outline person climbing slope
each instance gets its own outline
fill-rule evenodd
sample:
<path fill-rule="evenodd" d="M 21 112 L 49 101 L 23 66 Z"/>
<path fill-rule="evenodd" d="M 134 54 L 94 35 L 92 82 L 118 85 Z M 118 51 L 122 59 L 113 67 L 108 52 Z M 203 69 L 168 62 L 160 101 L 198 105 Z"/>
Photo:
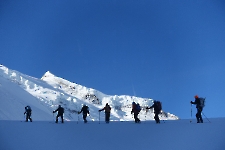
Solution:
<path fill-rule="evenodd" d="M 101 111 L 105 110 L 105 122 L 108 123 L 109 123 L 110 119 L 111 106 L 110 108 L 110 106 L 107 102 L 104 108 L 99 110 L 100 113 Z"/>
<path fill-rule="evenodd" d="M 53 113 L 58 112 L 57 116 L 56 117 L 56 121 L 54 122 L 58 123 L 58 117 L 61 117 L 61 122 L 64 123 L 63 116 L 64 112 L 64 108 L 63 107 L 62 108 L 60 104 L 58 107 L 58 109 L 54 110 Z"/>

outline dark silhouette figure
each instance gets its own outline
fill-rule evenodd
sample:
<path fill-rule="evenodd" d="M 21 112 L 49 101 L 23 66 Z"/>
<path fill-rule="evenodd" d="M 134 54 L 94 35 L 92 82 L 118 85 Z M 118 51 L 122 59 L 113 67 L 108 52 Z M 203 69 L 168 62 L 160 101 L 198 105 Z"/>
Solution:
<path fill-rule="evenodd" d="M 63 116 L 64 112 L 64 108 L 63 107 L 62 108 L 60 104 L 58 107 L 58 109 L 54 110 L 53 113 L 58 112 L 57 116 L 56 117 L 56 121 L 54 122 L 58 123 L 58 117 L 62 117 L 61 118 L 62 123 L 64 123 Z"/>
<path fill-rule="evenodd" d="M 154 101 L 153 105 L 151 107 L 147 107 L 146 109 L 150 109 L 154 108 L 154 114 L 155 114 L 154 118 L 156 122 L 156 123 L 160 123 L 159 115 L 161 112 L 161 103 L 158 101 Z"/>
<path fill-rule="evenodd" d="M 140 119 L 138 117 L 139 111 L 140 113 L 140 107 L 138 103 L 137 105 L 134 101 L 132 104 L 132 109 L 131 114 L 135 113 L 134 114 L 135 123 L 140 123 Z"/>
<path fill-rule="evenodd" d="M 86 121 L 87 114 L 89 114 L 89 107 L 85 105 L 84 104 L 80 112 L 78 112 L 79 115 L 82 111 L 83 113 L 83 117 L 84 123 L 87 123 L 87 119 Z"/>
<path fill-rule="evenodd" d="M 109 106 L 107 102 L 105 106 L 103 109 L 99 110 L 99 112 L 105 110 L 105 122 L 108 123 L 109 123 L 110 119 L 110 113 L 111 109 L 110 104 Z"/>
<path fill-rule="evenodd" d="M 193 103 L 191 100 L 191 104 L 195 104 L 197 109 L 196 117 L 197 121 L 197 123 L 203 123 L 202 115 L 201 115 L 203 108 L 201 105 L 200 98 L 199 99 L 198 95 L 195 96 L 195 100 Z"/>
<path fill-rule="evenodd" d="M 32 122 L 31 113 L 32 115 L 32 110 L 30 106 L 26 106 L 25 109 L 24 116 L 26 113 L 26 121 L 27 123 L 29 118 L 30 122 Z"/>

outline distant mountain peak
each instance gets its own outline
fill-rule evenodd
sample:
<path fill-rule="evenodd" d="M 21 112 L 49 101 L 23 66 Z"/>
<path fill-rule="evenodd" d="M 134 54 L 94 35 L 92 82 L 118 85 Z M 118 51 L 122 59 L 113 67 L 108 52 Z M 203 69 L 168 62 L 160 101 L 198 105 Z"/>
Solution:
<path fill-rule="evenodd" d="M 54 77 L 56 76 L 49 71 L 48 71 L 42 76 L 41 80 L 42 80 L 47 77 Z"/>

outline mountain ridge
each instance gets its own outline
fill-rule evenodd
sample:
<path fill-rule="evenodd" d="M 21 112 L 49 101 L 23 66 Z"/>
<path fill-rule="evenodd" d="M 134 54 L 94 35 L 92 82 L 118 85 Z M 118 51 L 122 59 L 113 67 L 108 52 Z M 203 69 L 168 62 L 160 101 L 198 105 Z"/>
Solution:
<path fill-rule="evenodd" d="M 24 94 L 26 100 L 26 96 L 43 106 L 43 110 L 38 105 L 38 107 L 42 113 L 47 111 L 47 118 L 52 119 L 51 114 L 53 110 L 57 108 L 60 103 L 65 109 L 65 119 L 69 121 L 77 120 L 78 118 L 77 114 L 73 113 L 80 110 L 83 104 L 87 104 L 90 109 L 91 115 L 88 120 L 96 121 L 100 119 L 104 121 L 104 117 L 103 113 L 99 114 L 98 110 L 104 107 L 107 102 L 112 107 L 111 116 L 111 120 L 119 121 L 132 121 L 133 117 L 130 112 L 131 112 L 131 103 L 134 101 L 140 104 L 142 108 L 142 110 L 139 115 L 139 117 L 142 121 L 154 119 L 154 114 L 152 110 L 146 112 L 145 108 L 153 104 L 153 99 L 139 97 L 126 95 L 107 95 L 95 89 L 86 87 L 82 85 L 75 83 L 69 81 L 63 78 L 57 76 L 48 71 L 43 75 L 40 79 L 29 76 L 14 70 L 9 69 L 1 64 L 0 69 L 0 84 L 5 79 L 10 82 L 16 85 L 23 89 L 28 94 Z M 161 119 L 168 120 L 176 120 L 180 118 L 172 114 L 166 112 L 162 112 Z M 0 87 L 2 89 L 0 92 L 4 93 L 4 89 L 8 84 L 3 84 L 5 85 Z M 25 102 L 26 102 L 34 107 L 36 106 L 31 104 L 33 103 L 26 101 L 22 103 L 26 106 Z M 6 89 L 9 89 L 13 85 L 9 84 L 10 86 Z M 16 91 L 20 91 L 19 93 L 24 93 L 17 89 Z M 23 98 L 21 96 L 20 100 L 21 102 Z M 11 115 L 10 119 L 14 120 Z M 34 98 L 30 98 L 31 94 Z M 34 119 L 37 116 L 33 115 Z M 34 110 L 32 114 L 35 114 Z M 41 115 L 39 118 L 41 121 Z M 0 120 L 4 118 L 0 118 Z M 4 98 L 7 99 L 7 97 Z"/>

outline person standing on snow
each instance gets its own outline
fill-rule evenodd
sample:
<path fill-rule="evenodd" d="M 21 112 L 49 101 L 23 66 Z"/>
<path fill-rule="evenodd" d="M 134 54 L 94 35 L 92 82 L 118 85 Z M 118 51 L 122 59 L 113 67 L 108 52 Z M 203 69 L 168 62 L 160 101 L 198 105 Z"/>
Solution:
<path fill-rule="evenodd" d="M 78 112 L 79 115 L 82 111 L 83 113 L 83 117 L 84 123 L 87 123 L 86 116 L 87 118 L 87 114 L 89 114 L 89 107 L 84 104 L 80 112 Z"/>
<path fill-rule="evenodd" d="M 61 118 L 62 123 L 64 123 L 63 116 L 64 112 L 64 108 L 63 107 L 62 108 L 60 104 L 58 107 L 58 109 L 54 110 L 53 113 L 57 112 L 58 110 L 58 113 L 56 117 L 56 121 L 54 122 L 58 123 L 58 117 L 62 117 Z"/>
<path fill-rule="evenodd" d="M 197 109 L 196 117 L 197 121 L 197 123 L 203 123 L 202 115 L 201 115 L 203 108 L 201 105 L 200 99 L 197 94 L 196 96 L 195 94 L 195 98 L 194 96 L 195 100 L 193 103 L 191 100 L 191 104 L 195 104 Z"/>
<path fill-rule="evenodd" d="M 32 120 L 31 116 L 32 110 L 30 106 L 26 106 L 25 109 L 24 116 L 26 113 L 26 121 L 27 123 L 29 118 L 30 122 L 32 122 Z"/>
<path fill-rule="evenodd" d="M 158 115 L 161 113 L 161 102 L 157 101 L 154 101 L 153 105 L 151 107 L 147 107 L 146 109 L 150 109 L 154 108 L 154 115 L 155 113 L 154 120 L 155 118 L 156 123 L 160 123 L 160 120 Z"/>
<path fill-rule="evenodd" d="M 110 104 L 109 106 L 107 102 L 105 106 L 103 109 L 99 110 L 100 113 L 101 111 L 105 110 L 105 122 L 108 123 L 109 123 L 110 119 L 110 113 L 111 109 Z"/>
<path fill-rule="evenodd" d="M 137 102 L 137 104 L 134 102 L 132 102 L 132 109 L 131 114 L 135 113 L 134 114 L 135 123 L 140 123 L 140 118 L 139 120 L 138 115 L 141 109 L 140 110 L 140 106 Z"/>

